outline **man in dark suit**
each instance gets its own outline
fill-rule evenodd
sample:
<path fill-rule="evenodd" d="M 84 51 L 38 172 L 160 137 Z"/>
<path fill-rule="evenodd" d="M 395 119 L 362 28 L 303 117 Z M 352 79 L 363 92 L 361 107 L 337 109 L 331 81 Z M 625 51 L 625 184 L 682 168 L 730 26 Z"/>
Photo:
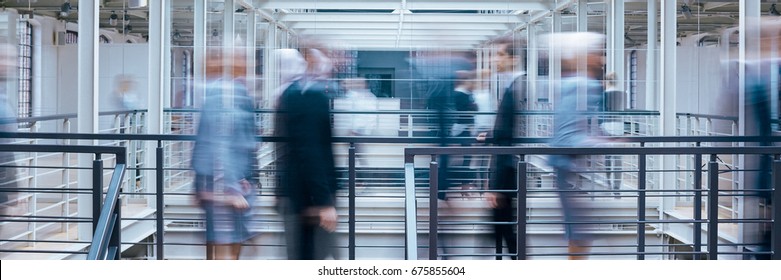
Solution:
<path fill-rule="evenodd" d="M 288 259 L 324 259 L 331 253 L 332 233 L 336 228 L 337 216 L 335 205 L 335 193 L 337 188 L 332 147 L 332 130 L 330 118 L 330 100 L 325 94 L 325 83 L 311 76 L 294 81 L 281 93 L 278 105 L 279 112 L 276 122 L 275 130 L 283 139 L 282 147 L 278 150 L 281 156 L 277 159 L 282 171 L 280 179 L 280 194 L 282 198 L 286 219 Z M 309 57 L 308 64 L 318 63 L 317 58 Z"/>
<path fill-rule="evenodd" d="M 524 71 L 514 71 L 514 66 L 526 42 L 519 42 L 510 37 L 502 37 L 493 42 L 497 48 L 496 57 L 497 72 L 497 88 L 502 96 L 500 100 L 492 136 L 485 133 L 478 135 L 477 140 L 491 143 L 497 146 L 512 146 L 514 136 L 525 136 L 524 132 L 518 133 L 525 126 L 519 122 L 515 112 L 526 108 L 526 80 Z M 516 259 L 517 249 L 517 237 L 512 225 L 506 223 L 513 221 L 512 200 L 516 193 L 512 191 L 517 189 L 516 174 L 516 167 L 514 156 L 508 155 L 499 155 L 492 158 L 491 171 L 492 177 L 489 184 L 490 190 L 499 190 L 504 192 L 487 192 L 486 196 L 489 205 L 493 210 L 493 221 L 499 223 L 494 225 L 497 259 L 502 259 L 503 241 L 507 246 L 512 259 Z"/>

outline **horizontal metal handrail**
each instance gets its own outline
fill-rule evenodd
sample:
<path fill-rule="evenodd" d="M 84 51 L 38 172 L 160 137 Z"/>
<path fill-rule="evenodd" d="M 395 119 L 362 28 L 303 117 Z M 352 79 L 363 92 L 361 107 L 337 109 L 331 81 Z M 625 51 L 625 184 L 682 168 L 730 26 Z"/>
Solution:
<path fill-rule="evenodd" d="M 46 121 L 55 120 L 74 119 L 79 116 L 75 113 L 70 113 L 68 114 L 61 114 L 42 116 L 37 116 L 21 118 L 17 118 L 17 121 L 22 123 L 27 122 L 31 122 Z M 97 113 L 99 116 L 114 115 L 128 114 L 139 113 L 147 112 L 147 110 L 119 110 L 117 111 L 106 111 Z"/>
<path fill-rule="evenodd" d="M 67 145 L 46 145 L 24 144 L 0 144 L 0 152 L 38 152 L 61 153 L 73 153 L 96 154 L 115 154 L 117 162 L 123 163 L 126 161 L 125 148 L 123 147 L 101 146 L 89 146 Z M 0 138 L 3 138 L 3 134 L 0 132 Z"/>
<path fill-rule="evenodd" d="M 496 112 L 474 111 L 462 111 L 448 110 L 440 112 L 433 110 L 421 109 L 419 110 L 397 109 L 391 110 L 362 111 L 358 110 L 329 110 L 333 114 L 388 114 L 411 115 L 429 115 L 434 116 L 438 114 L 455 115 L 496 115 Z M 603 111 L 585 111 L 579 112 L 584 115 L 605 116 L 660 116 L 659 111 L 630 110 L 624 111 L 613 111 L 609 112 Z M 545 110 L 528 110 L 524 111 L 517 111 L 513 113 L 516 115 L 540 115 L 553 116 L 556 112 Z M 165 109 L 164 113 L 199 113 L 203 110 L 197 109 Z M 284 111 L 273 109 L 254 109 L 254 113 L 270 114 L 275 113 L 284 113 Z"/>
<path fill-rule="evenodd" d="M 714 115 L 705 114 L 689 113 L 676 113 L 677 118 L 678 117 L 691 117 L 700 118 L 715 119 L 720 120 L 737 121 L 740 119 L 739 118 L 735 116 Z"/>
<path fill-rule="evenodd" d="M 675 155 L 686 154 L 690 155 L 731 154 L 781 154 L 781 147 L 772 146 L 742 147 L 584 147 L 580 148 L 570 147 L 500 147 L 433 147 L 405 148 L 405 162 L 411 163 L 415 155 L 464 155 L 473 154 L 496 155 Z"/>
<path fill-rule="evenodd" d="M 151 141 L 195 141 L 196 135 L 164 134 L 104 134 L 82 133 L 51 133 L 29 132 L 0 132 L 0 138 L 45 139 L 97 140 L 128 140 Z M 755 136 L 629 136 L 625 137 L 604 137 L 605 140 L 618 139 L 627 143 L 686 143 L 709 142 L 717 143 L 724 142 L 744 142 L 749 143 L 765 141 L 772 142 L 781 142 L 781 136 L 771 136 L 767 137 Z M 440 143 L 441 139 L 436 137 L 332 137 L 335 143 L 371 143 L 394 144 L 415 144 Z M 541 144 L 548 143 L 553 139 L 548 137 L 519 137 L 512 141 L 517 144 Z M 471 137 L 451 137 L 448 141 L 453 144 L 468 143 L 480 143 Z M 257 139 L 266 142 L 284 142 L 284 137 L 258 135 Z"/>

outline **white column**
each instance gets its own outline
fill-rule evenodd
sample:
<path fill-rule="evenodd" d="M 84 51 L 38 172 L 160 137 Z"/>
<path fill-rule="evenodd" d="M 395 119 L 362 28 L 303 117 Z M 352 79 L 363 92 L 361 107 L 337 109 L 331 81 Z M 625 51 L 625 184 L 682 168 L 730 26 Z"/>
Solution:
<path fill-rule="evenodd" d="M 610 10 L 609 8 L 610 27 L 607 38 L 609 43 L 607 51 L 608 55 L 607 72 L 616 72 L 616 86 L 623 91 L 624 87 L 624 70 L 625 66 L 624 44 L 625 40 L 624 19 L 624 0 L 610 0 Z"/>
<path fill-rule="evenodd" d="M 652 0 L 647 2 L 648 7 L 647 34 L 646 72 L 645 97 L 646 102 L 645 107 L 646 110 L 655 110 L 656 108 L 657 93 L 656 86 L 658 82 L 657 69 L 657 50 L 658 52 L 657 40 L 658 36 L 657 31 L 657 0 Z"/>
<path fill-rule="evenodd" d="M 193 77 L 194 81 L 193 100 L 193 106 L 196 108 L 201 108 L 205 94 L 204 88 L 200 85 L 205 79 L 205 64 L 206 42 L 207 35 L 206 30 L 206 0 L 194 0 L 194 26 L 193 61 Z"/>
<path fill-rule="evenodd" d="M 536 110 L 538 109 L 536 105 L 538 100 L 537 84 L 538 80 L 538 65 L 537 42 L 537 36 L 536 31 L 532 28 L 526 27 L 527 39 L 527 77 L 527 84 L 528 110 Z M 530 133 L 535 133 L 537 129 L 533 129 Z"/>
<path fill-rule="evenodd" d="M 750 104 L 746 104 L 746 87 L 759 83 L 760 66 L 754 62 L 760 60 L 760 35 L 759 31 L 761 7 L 759 1 L 740 0 L 739 5 L 740 9 L 739 20 L 739 56 L 738 107 L 738 131 L 739 135 L 758 135 L 758 128 L 755 124 L 756 120 L 753 109 Z M 739 197 L 737 206 L 739 219 L 754 218 L 759 218 L 758 197 Z M 738 231 L 738 242 L 757 242 L 760 233 L 758 224 L 739 224 Z M 738 176 L 738 182 L 745 182 L 738 188 L 749 189 L 756 189 L 757 175 L 740 172 Z M 756 169 L 760 167 L 757 159 L 746 160 L 744 156 L 738 156 L 739 167 L 750 169 Z M 749 146 L 757 145 L 752 142 Z"/>
<path fill-rule="evenodd" d="M 234 0 L 224 0 L 222 39 L 223 69 L 222 75 L 227 79 L 233 78 L 231 74 L 234 61 L 230 57 L 237 46 L 235 44 L 235 13 L 236 5 L 234 4 Z"/>
<path fill-rule="evenodd" d="M 44 33 L 41 29 L 42 24 L 37 21 L 30 21 L 34 28 L 33 31 L 33 70 L 33 83 L 32 87 L 33 93 L 32 99 L 33 105 L 32 116 L 38 116 L 43 115 L 43 105 L 41 101 L 44 95 L 42 90 L 43 84 L 43 72 L 41 68 L 44 64 L 42 50 L 42 34 Z"/>
<path fill-rule="evenodd" d="M 588 27 L 587 25 L 588 21 L 587 6 L 588 0 L 578 0 L 576 17 L 577 19 L 577 32 L 588 32 Z M 579 83 L 577 91 L 577 110 L 585 110 L 587 106 L 587 88 Z M 583 77 L 587 76 L 587 63 L 585 59 L 578 59 L 577 72 L 578 76 Z M 557 32 L 562 31 L 560 26 Z M 561 21 L 558 22 L 559 26 L 561 25 Z"/>
<path fill-rule="evenodd" d="M 99 44 L 98 40 L 99 14 L 99 0 L 83 0 L 79 2 L 78 16 L 79 20 L 78 29 L 80 39 L 78 43 L 78 92 L 77 121 L 79 133 L 98 133 L 99 94 L 97 94 L 99 87 Z M 78 195 L 78 211 L 80 216 L 85 217 L 90 216 L 92 212 L 92 194 Z M 78 187 L 82 189 L 92 189 L 92 169 L 78 170 Z M 80 223 L 78 227 L 79 240 L 92 240 L 92 223 Z M 79 154 L 77 164 L 81 167 L 92 167 L 94 156 L 90 154 Z M 92 140 L 79 140 L 79 145 L 96 145 L 98 141 Z"/>
<path fill-rule="evenodd" d="M 662 136 L 675 136 L 676 132 L 676 95 L 677 72 L 676 59 L 677 37 L 677 10 L 676 1 L 672 0 L 663 0 L 661 6 L 661 62 L 660 67 L 661 73 L 659 101 L 660 111 L 660 131 Z M 662 175 L 661 189 L 673 189 L 675 185 L 677 174 L 671 172 L 667 172 Z M 662 168 L 665 170 L 675 170 L 675 156 L 662 156 Z M 675 199 L 666 197 L 663 201 L 663 209 L 673 209 L 675 204 Z M 668 146 L 675 146 L 671 142 Z"/>
<path fill-rule="evenodd" d="M 234 47 L 235 28 L 235 9 L 234 0 L 224 0 L 223 23 L 223 31 L 222 29 L 223 36 L 222 41 L 224 49 Z M 226 65 L 226 67 L 231 67 L 230 65 Z"/>
<path fill-rule="evenodd" d="M 265 91 L 264 101 L 266 99 L 266 108 L 273 108 L 276 104 L 276 100 L 273 100 L 277 89 L 278 84 L 277 73 L 278 69 L 276 53 L 275 52 L 277 44 L 277 27 L 272 24 L 267 24 L 266 41 L 265 41 L 263 73 L 265 81 L 264 85 Z"/>
<path fill-rule="evenodd" d="M 759 42 L 760 4 L 755 1 L 740 0 L 739 51 L 739 62 L 753 62 L 759 60 L 760 47 Z M 746 97 L 746 85 L 756 84 L 758 81 L 759 66 L 755 64 L 744 64 L 739 67 L 739 131 L 740 135 L 756 135 L 756 126 L 747 126 L 747 119 L 753 119 L 752 115 L 746 111 L 746 105 L 745 101 Z M 747 76 L 746 73 L 753 73 L 756 75 Z"/>
<path fill-rule="evenodd" d="M 588 5 L 587 7 L 588 0 L 578 0 L 577 7 L 577 32 L 587 32 L 588 30 Z"/>
<path fill-rule="evenodd" d="M 662 2 L 662 26 L 661 49 L 661 86 L 662 92 L 660 96 L 661 129 L 662 135 L 667 136 L 674 136 L 676 131 L 675 127 L 676 107 L 676 93 L 677 73 L 676 68 L 677 59 L 676 55 L 677 41 L 677 17 L 676 19 L 677 7 L 674 1 L 667 0 Z"/>
<path fill-rule="evenodd" d="M 163 11 L 164 15 L 163 24 L 163 36 L 164 40 L 162 41 L 163 51 L 163 58 L 162 58 L 164 69 L 162 73 L 163 83 L 164 85 L 162 91 L 160 92 L 163 98 L 162 108 L 171 108 L 171 75 L 172 69 L 171 44 L 172 33 L 171 29 L 172 25 L 172 16 L 168 16 L 171 10 L 170 6 L 172 1 L 161 1 L 163 4 Z"/>
<path fill-rule="evenodd" d="M 246 50 L 247 72 L 247 85 L 250 93 L 255 101 L 258 97 L 257 94 L 259 94 L 255 91 L 256 85 L 256 77 L 255 73 L 256 63 L 256 36 L 257 26 L 256 24 L 258 16 L 252 11 L 248 11 L 247 16 L 247 31 Z"/>
<path fill-rule="evenodd" d="M 165 91 L 165 85 L 164 78 L 166 66 L 170 62 L 165 60 L 166 44 L 167 39 L 164 25 L 166 14 L 165 1 L 154 1 L 149 4 L 149 34 L 148 45 L 149 49 L 148 88 L 148 106 L 147 121 L 146 125 L 148 134 L 159 134 L 163 132 L 163 96 Z"/>
<path fill-rule="evenodd" d="M 165 76 L 169 76 L 165 71 L 171 59 L 165 61 L 167 49 L 165 47 L 167 39 L 164 24 L 167 15 L 166 4 L 169 1 L 153 1 L 149 3 L 149 36 L 148 43 L 149 53 L 148 76 L 148 97 L 146 125 L 146 134 L 163 134 L 163 107 L 164 97 L 166 90 Z M 145 161 L 144 167 L 149 168 L 156 168 L 156 152 L 157 144 L 155 141 L 145 142 Z M 144 189 L 151 193 L 156 191 L 156 174 L 154 170 L 144 171 Z M 149 205 L 154 205 L 155 201 L 155 197 L 149 195 L 148 200 Z"/>
<path fill-rule="evenodd" d="M 561 57 L 558 50 L 553 47 L 551 43 L 549 49 L 549 97 L 550 102 L 554 107 L 559 98 L 557 89 L 561 79 Z M 552 27 L 551 34 L 561 32 L 561 13 L 558 11 L 553 11 L 551 15 L 552 19 Z M 536 26 L 530 24 L 530 28 L 535 28 Z"/>

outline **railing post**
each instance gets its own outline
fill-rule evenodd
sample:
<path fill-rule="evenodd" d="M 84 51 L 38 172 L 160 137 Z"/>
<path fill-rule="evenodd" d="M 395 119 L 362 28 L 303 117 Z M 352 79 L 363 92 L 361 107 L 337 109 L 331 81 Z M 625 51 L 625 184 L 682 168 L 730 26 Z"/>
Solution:
<path fill-rule="evenodd" d="M 637 187 L 638 191 L 637 206 L 638 223 L 637 228 L 637 249 L 638 253 L 637 258 L 639 260 L 645 259 L 645 230 L 646 210 L 645 212 L 646 204 L 646 177 L 647 167 L 645 154 L 638 154 L 638 183 Z"/>
<path fill-rule="evenodd" d="M 414 170 L 414 156 L 410 155 L 405 155 L 405 163 L 404 167 L 405 177 L 405 213 L 404 217 L 405 221 L 405 260 L 418 260 L 417 252 L 418 248 L 417 243 L 417 206 Z"/>
<path fill-rule="evenodd" d="M 527 258 L 526 253 L 526 231 L 527 227 L 526 218 L 526 214 L 527 176 L 527 164 L 524 155 L 520 155 L 520 159 L 517 166 L 517 179 L 518 183 L 517 198 L 517 218 L 518 226 L 516 238 L 517 238 L 517 260 L 524 260 Z"/>
<path fill-rule="evenodd" d="M 702 223 L 700 222 L 702 218 L 702 154 L 695 154 L 694 163 L 694 194 L 693 209 L 694 227 L 693 227 L 694 259 L 697 260 L 701 259 L 702 255 Z"/>
<path fill-rule="evenodd" d="M 716 260 L 718 257 L 718 164 L 716 160 L 717 158 L 715 154 L 711 154 L 709 163 L 708 164 L 708 176 L 709 180 L 708 185 L 708 205 L 707 209 L 708 215 L 708 254 L 710 260 Z"/>
<path fill-rule="evenodd" d="M 348 173 L 349 178 L 348 203 L 348 221 L 349 225 L 348 234 L 348 248 L 349 260 L 355 260 L 355 249 L 356 219 L 356 150 L 354 142 L 350 142 L 350 146 L 348 152 Z"/>
<path fill-rule="evenodd" d="M 103 201 L 102 197 L 103 181 L 102 183 L 103 173 L 103 162 L 101 158 L 101 154 L 97 153 L 99 154 L 95 154 L 95 158 L 92 169 L 93 173 L 93 207 L 92 205 L 93 213 L 93 234 L 96 230 L 101 212 L 102 202 Z"/>
<path fill-rule="evenodd" d="M 772 252 L 771 259 L 776 260 L 781 260 L 781 161 L 777 154 L 773 163 L 773 171 L 772 182 L 773 192 L 772 207 L 773 211 L 772 220 L 773 221 L 772 225 L 771 250 Z"/>
<path fill-rule="evenodd" d="M 160 260 L 164 259 L 164 193 L 163 182 L 164 178 L 163 167 L 163 157 L 164 153 L 162 145 L 162 141 L 158 140 L 157 142 L 156 155 L 156 235 L 157 239 L 156 241 L 157 259 Z"/>
<path fill-rule="evenodd" d="M 437 260 L 438 238 L 438 182 L 439 165 L 436 160 L 436 156 L 432 155 L 430 164 L 429 175 L 429 180 L 430 184 L 429 191 L 429 231 L 429 260 Z"/>
<path fill-rule="evenodd" d="M 412 114 L 408 114 L 407 121 L 407 136 L 408 138 L 413 137 L 413 119 L 412 121 L 413 116 Z"/>

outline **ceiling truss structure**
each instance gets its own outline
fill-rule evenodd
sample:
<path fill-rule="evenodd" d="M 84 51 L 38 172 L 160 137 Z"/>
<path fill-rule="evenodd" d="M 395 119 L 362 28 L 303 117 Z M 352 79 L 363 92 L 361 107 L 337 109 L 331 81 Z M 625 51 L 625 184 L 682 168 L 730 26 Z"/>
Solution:
<path fill-rule="evenodd" d="M 465 49 L 474 48 L 493 38 L 536 25 L 539 30 L 550 30 L 550 16 L 552 12 L 562 12 L 563 31 L 574 26 L 578 1 L 572 0 L 380 0 L 365 1 L 345 0 L 234 0 L 235 4 L 244 8 L 242 13 L 254 13 L 266 24 L 270 23 L 290 33 L 316 37 L 336 44 L 349 46 L 356 49 L 402 49 L 422 47 L 443 47 Z M 738 0 L 678 0 L 678 6 L 687 5 L 693 16 L 678 15 L 679 36 L 707 33 L 720 34 L 722 30 L 738 25 Z M 100 28 L 123 30 L 122 20 L 118 25 L 109 25 L 109 18 L 114 12 L 122 18 L 127 10 L 133 34 L 144 36 L 148 31 L 148 10 L 144 8 L 128 8 L 128 0 L 103 0 L 100 5 Z M 647 30 L 647 2 L 643 0 L 625 0 L 625 26 L 628 46 L 645 43 Z M 193 0 L 171 0 L 173 27 L 181 44 L 191 44 L 193 31 Z M 57 17 L 64 0 L 0 0 L 0 5 L 22 11 L 32 10 L 35 14 Z M 588 0 L 588 25 L 590 30 L 605 30 L 606 0 Z M 223 13 L 223 0 L 208 0 L 210 13 Z M 73 11 L 62 20 L 77 22 L 78 0 L 69 0 Z M 761 0 L 762 12 L 767 11 L 776 0 Z"/>

